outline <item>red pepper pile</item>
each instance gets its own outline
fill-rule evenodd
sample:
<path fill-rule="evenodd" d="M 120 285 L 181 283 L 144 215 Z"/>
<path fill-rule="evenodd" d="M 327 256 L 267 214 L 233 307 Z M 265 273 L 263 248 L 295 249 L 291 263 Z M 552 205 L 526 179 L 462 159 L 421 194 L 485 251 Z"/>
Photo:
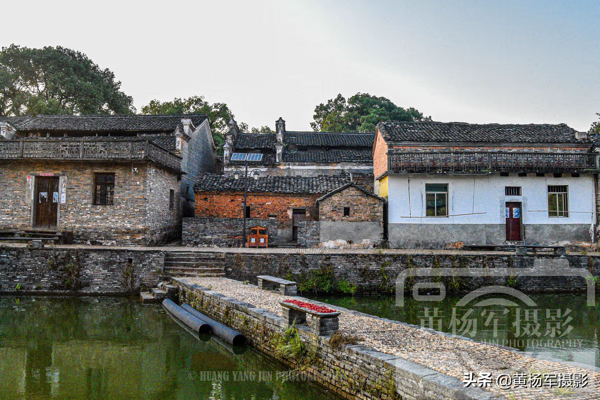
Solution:
<path fill-rule="evenodd" d="M 304 302 L 297 300 L 286 300 L 283 302 L 294 304 L 300 307 L 308 309 L 316 312 L 323 313 L 333 313 L 338 311 L 323 306 L 319 306 L 311 303 Z"/>

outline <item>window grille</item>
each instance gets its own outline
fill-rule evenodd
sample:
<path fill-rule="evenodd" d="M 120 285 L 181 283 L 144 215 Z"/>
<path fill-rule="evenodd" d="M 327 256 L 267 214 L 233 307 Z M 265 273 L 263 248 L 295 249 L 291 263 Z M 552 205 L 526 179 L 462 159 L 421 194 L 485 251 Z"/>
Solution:
<path fill-rule="evenodd" d="M 448 184 L 426 184 L 426 216 L 430 217 L 434 217 L 447 216 L 448 214 L 447 202 L 448 196 Z"/>
<path fill-rule="evenodd" d="M 94 198 L 93 205 L 114 205 L 114 197 L 115 173 L 95 173 Z"/>
<path fill-rule="evenodd" d="M 508 196 L 521 196 L 521 187 L 512 187 L 508 186 L 506 187 L 505 188 L 505 195 Z"/>
<path fill-rule="evenodd" d="M 548 203 L 549 217 L 568 217 L 568 187 L 566 186 L 553 185 L 548 187 Z"/>

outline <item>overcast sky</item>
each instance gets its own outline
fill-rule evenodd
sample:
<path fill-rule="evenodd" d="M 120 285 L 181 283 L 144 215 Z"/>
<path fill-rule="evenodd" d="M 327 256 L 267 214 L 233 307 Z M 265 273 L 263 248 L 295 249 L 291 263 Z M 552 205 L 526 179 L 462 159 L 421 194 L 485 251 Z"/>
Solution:
<path fill-rule="evenodd" d="M 227 102 L 239 121 L 247 122 L 250 126 L 273 125 L 280 116 L 286 120 L 288 129 L 309 130 L 315 106 L 341 93 L 346 97 L 361 92 L 387 97 L 400 106 L 416 108 L 436 121 L 458 121 L 478 123 L 566 123 L 579 130 L 587 130 L 600 110 L 600 0 L 449 1 L 405 0 L 297 0 L 127 1 L 3 1 L 0 46 L 14 44 L 31 47 L 60 45 L 81 51 L 102 67 L 111 69 L 121 82 L 123 91 L 134 98 L 138 110 L 152 99 L 171 100 L 175 97 L 204 95 L 209 102 Z"/>

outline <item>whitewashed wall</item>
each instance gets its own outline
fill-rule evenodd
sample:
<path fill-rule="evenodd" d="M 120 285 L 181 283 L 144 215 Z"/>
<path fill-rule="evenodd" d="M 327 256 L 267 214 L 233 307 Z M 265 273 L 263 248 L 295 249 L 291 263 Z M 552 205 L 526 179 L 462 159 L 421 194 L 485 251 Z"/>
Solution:
<path fill-rule="evenodd" d="M 389 224 L 505 224 L 505 202 L 510 201 L 523 202 L 523 220 L 524 225 L 539 224 L 593 224 L 595 207 L 594 180 L 593 175 L 583 175 L 579 177 L 567 177 L 555 178 L 551 176 L 539 177 L 533 176 L 521 177 L 515 176 L 503 177 L 499 175 L 482 176 L 430 175 L 389 175 Z M 448 183 L 448 217 L 425 217 L 425 183 Z M 568 185 L 569 217 L 563 218 L 550 218 L 548 214 L 547 185 Z M 522 186 L 522 196 L 505 196 L 505 186 Z M 457 215 L 457 214 L 485 213 L 480 215 Z"/>

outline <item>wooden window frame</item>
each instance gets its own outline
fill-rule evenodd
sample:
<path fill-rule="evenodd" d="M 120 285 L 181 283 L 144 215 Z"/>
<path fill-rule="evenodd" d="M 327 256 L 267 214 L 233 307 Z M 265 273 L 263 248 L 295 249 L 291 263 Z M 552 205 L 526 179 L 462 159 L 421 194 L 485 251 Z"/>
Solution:
<path fill-rule="evenodd" d="M 432 218 L 448 217 L 449 199 L 449 183 L 425 183 L 425 217 Z M 438 198 L 443 198 L 441 197 L 445 198 L 445 206 L 443 207 L 445 211 L 443 214 L 439 213 L 439 209 L 438 202 Z M 429 214 L 430 207 L 429 206 L 429 200 L 430 196 L 433 196 L 433 202 L 434 206 L 432 215 Z M 435 186 L 445 185 L 445 191 L 429 189 L 428 187 Z"/>
<path fill-rule="evenodd" d="M 568 185 L 548 185 L 548 218 L 569 218 L 569 208 L 568 189 Z"/>
<path fill-rule="evenodd" d="M 116 176 L 114 172 L 98 172 L 94 174 L 93 204 L 93 205 L 100 206 L 114 206 L 114 194 L 115 188 Z M 105 178 L 100 182 L 100 177 L 112 177 L 112 180 L 108 180 Z"/>

